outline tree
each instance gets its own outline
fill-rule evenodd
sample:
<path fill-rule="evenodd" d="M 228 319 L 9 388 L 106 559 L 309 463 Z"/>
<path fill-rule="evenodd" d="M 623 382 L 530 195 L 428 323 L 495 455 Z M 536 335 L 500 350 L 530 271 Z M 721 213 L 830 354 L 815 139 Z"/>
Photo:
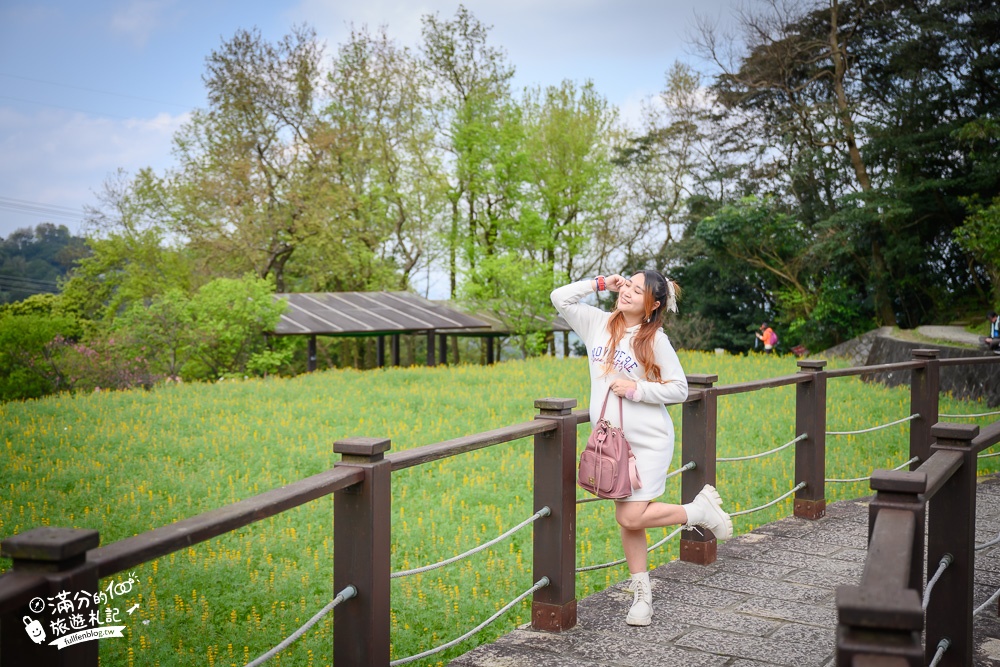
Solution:
<path fill-rule="evenodd" d="M 351 192 L 350 228 L 361 237 L 373 268 L 361 273 L 370 279 L 358 287 L 408 287 L 412 276 L 435 258 L 436 223 L 445 207 L 446 176 L 437 153 L 430 106 L 428 74 L 410 51 L 395 44 L 383 29 L 374 36 L 365 30 L 352 30 L 349 41 L 340 47 L 330 78 L 332 97 L 323 114 L 342 146 L 336 169 L 329 174 L 343 188 Z"/>
<path fill-rule="evenodd" d="M 656 100 L 644 104 L 642 124 L 639 134 L 628 138 L 617 150 L 615 161 L 622 184 L 623 210 L 625 214 L 619 222 L 619 241 L 625 249 L 625 263 L 631 266 L 654 265 L 663 269 L 670 263 L 672 256 L 671 246 L 678 241 L 691 219 L 688 201 L 709 188 L 699 180 L 706 177 L 714 156 L 718 159 L 718 153 L 709 146 L 710 107 L 701 88 L 700 76 L 689 66 L 676 62 L 666 74 L 665 87 Z"/>
<path fill-rule="evenodd" d="M 87 249 L 83 238 L 72 235 L 65 225 L 57 226 L 51 223 L 41 223 L 33 229 L 25 228 L 16 230 L 5 239 L 0 239 L 0 303 L 8 303 L 21 300 L 41 292 L 57 292 L 57 280 L 65 276 L 79 260 L 86 256 Z"/>
<path fill-rule="evenodd" d="M 234 374 L 242 375 L 252 368 L 273 370 L 287 359 L 269 346 L 264 334 L 274 329 L 287 305 L 287 301 L 273 299 L 274 285 L 268 280 L 256 277 L 251 274 L 241 279 L 218 278 L 203 286 L 191 299 L 189 306 L 192 348 L 192 359 L 206 368 L 209 377 L 218 378 Z"/>
<path fill-rule="evenodd" d="M 280 292 L 285 290 L 292 258 L 308 242 L 324 248 L 326 266 L 345 266 L 359 246 L 356 232 L 346 224 L 352 204 L 351 193 L 330 176 L 339 156 L 340 137 L 320 118 L 320 110 L 325 104 L 321 76 L 322 49 L 311 29 L 298 28 L 275 44 L 265 41 L 257 30 L 241 30 L 207 58 L 206 84 L 209 108 L 196 111 L 175 138 L 175 156 L 180 166 L 165 179 L 173 228 L 215 273 L 238 275 L 249 270 L 261 277 L 273 277 Z"/>
<path fill-rule="evenodd" d="M 110 321 L 134 303 L 142 303 L 171 288 L 189 290 L 196 286 L 198 280 L 189 254 L 183 248 L 167 245 L 168 225 L 163 219 L 162 192 L 155 176 L 147 169 L 132 178 L 123 170 L 119 170 L 108 178 L 98 196 L 98 205 L 86 207 L 88 257 L 81 259 L 62 285 L 61 306 L 67 312 L 86 321 Z"/>
<path fill-rule="evenodd" d="M 495 200 L 512 191 L 502 189 L 498 192 L 485 182 L 487 169 L 495 175 L 504 171 L 490 169 L 493 160 L 488 151 L 505 146 L 509 158 L 509 143 L 499 141 L 498 132 L 502 123 L 511 117 L 509 84 L 515 69 L 508 64 L 503 51 L 488 44 L 489 27 L 478 21 L 463 5 L 459 5 L 453 20 L 443 21 L 434 13 L 423 17 L 423 50 L 425 66 L 432 75 L 437 93 L 435 104 L 437 129 L 442 140 L 442 148 L 449 153 L 454 166 L 448 187 L 449 221 L 444 236 L 448 251 L 448 268 L 451 297 L 457 295 L 460 254 L 463 249 L 467 266 L 474 268 L 479 252 L 477 241 L 485 241 L 484 254 L 492 253 L 491 241 L 497 233 L 495 222 L 506 205 Z M 483 208 L 489 208 L 492 215 L 484 216 Z"/>

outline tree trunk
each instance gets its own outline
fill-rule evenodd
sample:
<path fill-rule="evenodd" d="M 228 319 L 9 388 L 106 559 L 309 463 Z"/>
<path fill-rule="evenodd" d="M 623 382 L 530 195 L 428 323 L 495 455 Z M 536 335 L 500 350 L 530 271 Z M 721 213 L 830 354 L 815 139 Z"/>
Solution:
<path fill-rule="evenodd" d="M 834 84 L 839 120 L 843 130 L 851 162 L 861 189 L 866 192 L 871 190 L 871 182 L 857 144 L 854 128 L 844 86 L 844 80 L 846 73 L 846 60 L 844 49 L 839 40 L 838 16 L 839 8 L 838 0 L 830 0 L 830 29 L 829 38 L 831 59 L 834 65 Z"/>

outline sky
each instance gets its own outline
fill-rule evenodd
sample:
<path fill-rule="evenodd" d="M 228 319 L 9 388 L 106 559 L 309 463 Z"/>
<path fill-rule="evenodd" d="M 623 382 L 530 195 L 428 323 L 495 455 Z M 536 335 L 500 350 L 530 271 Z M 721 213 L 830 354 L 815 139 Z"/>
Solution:
<path fill-rule="evenodd" d="M 443 20 L 452 18 L 460 3 L 437 0 L 301 0 L 294 2 L 251 0 L 0 0 L 0 236 L 44 222 L 64 224 L 74 233 L 81 233 L 84 205 L 95 205 L 103 183 L 120 168 L 131 174 L 150 166 L 159 174 L 172 166 L 171 139 L 193 110 L 206 106 L 202 77 L 206 57 L 241 29 L 258 28 L 266 39 L 276 41 L 302 23 L 315 28 L 331 56 L 353 26 L 384 27 L 402 46 L 419 47 L 422 15 L 436 12 Z M 689 44 L 699 19 L 726 26 L 738 0 L 467 0 L 464 5 L 484 24 L 493 26 L 489 43 L 504 49 L 516 70 L 515 87 L 554 85 L 565 79 L 590 81 L 628 120 L 637 118 L 642 100 L 662 90 L 665 72 L 677 59 L 698 66 Z"/>

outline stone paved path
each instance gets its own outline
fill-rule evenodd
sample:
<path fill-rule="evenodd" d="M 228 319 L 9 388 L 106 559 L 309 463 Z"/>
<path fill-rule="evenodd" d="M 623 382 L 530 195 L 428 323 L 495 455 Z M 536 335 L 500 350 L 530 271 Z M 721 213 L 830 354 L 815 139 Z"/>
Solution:
<path fill-rule="evenodd" d="M 975 346 L 980 346 L 980 337 L 988 334 L 988 328 L 989 324 L 987 321 L 982 327 L 983 333 L 979 335 L 966 331 L 963 327 L 939 325 L 928 325 L 916 327 L 917 333 L 927 337 L 939 340 L 950 341 Z"/>
<path fill-rule="evenodd" d="M 655 616 L 647 629 L 626 626 L 624 619 L 632 598 L 623 581 L 578 603 L 578 626 L 562 634 L 539 633 L 524 626 L 488 645 L 481 646 L 449 663 L 455 667 L 546 667 L 647 665 L 686 667 L 708 666 L 749 667 L 772 665 L 802 667 L 834 665 L 836 614 L 834 599 L 835 586 L 859 582 L 865 556 L 867 529 L 867 498 L 830 504 L 825 518 L 814 522 L 790 517 L 759 528 L 720 545 L 716 564 L 701 566 L 675 561 L 651 571 Z M 1000 534 L 1000 478 L 992 477 L 980 482 L 977 506 L 977 535 L 982 543 Z M 976 667 L 1000 667 L 1000 626 L 995 607 L 975 617 Z M 1000 545 L 977 553 L 974 600 L 978 606 L 1000 586 Z"/>

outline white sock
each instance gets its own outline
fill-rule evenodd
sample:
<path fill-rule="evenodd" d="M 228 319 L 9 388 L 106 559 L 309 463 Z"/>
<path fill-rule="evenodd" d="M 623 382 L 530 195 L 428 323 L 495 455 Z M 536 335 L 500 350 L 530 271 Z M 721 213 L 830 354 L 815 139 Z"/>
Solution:
<path fill-rule="evenodd" d="M 704 513 L 701 507 L 692 502 L 692 503 L 683 504 L 682 506 L 687 515 L 687 523 L 684 525 L 696 525 L 704 519 Z"/>

